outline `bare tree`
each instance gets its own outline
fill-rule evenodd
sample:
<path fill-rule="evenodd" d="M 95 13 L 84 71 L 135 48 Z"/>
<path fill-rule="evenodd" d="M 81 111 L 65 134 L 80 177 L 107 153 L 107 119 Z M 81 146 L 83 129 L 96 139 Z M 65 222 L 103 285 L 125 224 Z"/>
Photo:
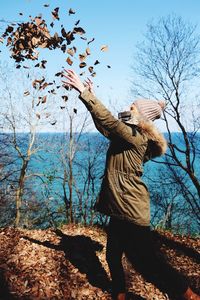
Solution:
<path fill-rule="evenodd" d="M 23 199 L 25 188 L 25 182 L 33 176 L 39 176 L 42 174 L 34 174 L 30 172 L 28 174 L 30 160 L 37 152 L 40 148 L 36 144 L 36 134 L 40 119 L 35 109 L 39 93 L 30 95 L 29 100 L 24 101 L 23 97 L 24 89 L 24 84 L 30 83 L 30 78 L 25 75 L 26 74 L 21 73 L 21 85 L 19 81 L 16 88 L 16 82 L 13 83 L 13 77 L 9 72 L 9 70 L 4 68 L 1 68 L 1 78 L 3 82 L 3 86 L 1 94 L 1 98 L 3 99 L 3 108 L 1 112 L 1 120 L 3 123 L 1 137 L 1 147 L 4 147 L 3 156 L 4 171 L 1 176 L 1 183 L 6 182 L 6 186 L 7 192 L 10 185 L 9 192 L 10 197 L 12 189 L 12 195 L 15 200 L 15 220 L 14 222 L 15 226 L 19 226 L 20 222 L 22 206 L 23 206 Z M 4 160 L 7 155 L 7 161 Z"/>
<path fill-rule="evenodd" d="M 167 167 L 167 171 L 177 184 L 181 187 L 180 192 L 182 197 L 191 207 L 196 218 L 200 223 L 200 205 L 199 201 L 200 197 L 200 175 L 198 170 L 199 158 L 199 132 L 200 126 L 199 117 L 200 113 L 198 105 L 199 100 L 198 95 L 199 90 L 198 81 L 200 75 L 199 60 L 200 56 L 199 37 L 195 31 L 195 26 L 186 22 L 181 18 L 173 15 L 166 18 L 161 18 L 158 22 L 149 24 L 147 28 L 147 32 L 144 42 L 138 45 L 137 60 L 133 68 L 135 72 L 136 76 L 133 88 L 134 93 L 147 98 L 152 97 L 166 100 L 167 106 L 165 110 L 164 119 L 166 127 L 169 150 L 165 156 L 165 160 L 161 162 Z M 178 132 L 176 135 L 174 131 Z"/>

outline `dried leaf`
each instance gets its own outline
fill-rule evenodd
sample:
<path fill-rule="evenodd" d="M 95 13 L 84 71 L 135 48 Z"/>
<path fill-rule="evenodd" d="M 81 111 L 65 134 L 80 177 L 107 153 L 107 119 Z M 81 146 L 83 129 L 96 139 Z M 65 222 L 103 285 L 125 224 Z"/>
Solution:
<path fill-rule="evenodd" d="M 59 14 L 58 16 L 59 7 L 56 7 L 52 12 L 52 14 L 53 18 L 59 20 Z"/>
<path fill-rule="evenodd" d="M 35 22 L 38 27 L 40 25 L 45 21 L 40 18 L 42 17 L 36 17 L 35 20 Z"/>
<path fill-rule="evenodd" d="M 32 83 L 33 88 L 37 88 L 37 84 L 40 88 L 41 85 L 45 80 L 44 76 L 42 79 L 35 79 Z"/>
<path fill-rule="evenodd" d="M 41 117 L 39 113 L 36 113 L 36 116 L 39 120 Z"/>
<path fill-rule="evenodd" d="M 89 55 L 91 54 L 90 48 L 88 46 L 86 49 L 86 54 Z"/>
<path fill-rule="evenodd" d="M 30 92 L 29 91 L 25 91 L 24 94 L 24 96 L 26 96 L 30 95 Z"/>
<path fill-rule="evenodd" d="M 67 53 L 72 56 L 74 56 L 75 52 L 74 46 L 73 48 L 69 48 L 67 49 Z"/>
<path fill-rule="evenodd" d="M 41 101 L 43 104 L 46 103 L 47 99 L 47 96 L 43 96 L 42 99 L 42 101 Z"/>
<path fill-rule="evenodd" d="M 75 22 L 75 26 L 77 26 L 79 24 L 80 20 L 79 20 Z"/>
<path fill-rule="evenodd" d="M 70 14 L 68 15 L 75 14 L 75 12 L 71 7 L 68 12 Z"/>
<path fill-rule="evenodd" d="M 73 32 L 76 34 L 82 35 L 85 34 L 85 30 L 81 27 L 74 27 Z"/>
<path fill-rule="evenodd" d="M 87 64 L 84 62 L 80 63 L 79 66 L 80 68 L 84 68 Z"/>
<path fill-rule="evenodd" d="M 57 77 L 64 75 L 63 74 L 63 72 L 59 72 L 54 75 Z"/>
<path fill-rule="evenodd" d="M 79 54 L 79 59 L 82 63 L 87 57 L 87 54 L 85 53 L 81 54 Z"/>
<path fill-rule="evenodd" d="M 90 75 L 93 77 L 97 76 L 96 75 L 96 72 L 94 72 Z"/>
<path fill-rule="evenodd" d="M 66 61 L 70 66 L 74 63 L 73 62 L 70 58 L 71 57 L 67 57 Z"/>
<path fill-rule="evenodd" d="M 68 100 L 68 96 L 64 95 L 63 94 L 62 99 L 66 102 Z"/>
<path fill-rule="evenodd" d="M 77 113 L 77 109 L 75 107 L 73 110 L 76 115 Z"/>
<path fill-rule="evenodd" d="M 87 44 L 93 43 L 92 42 L 96 39 L 94 38 L 93 37 L 90 41 L 89 40 Z"/>
<path fill-rule="evenodd" d="M 54 125 L 58 122 L 56 120 L 52 122 L 49 123 L 52 125 Z"/>
<path fill-rule="evenodd" d="M 86 41 L 87 39 L 88 38 L 82 36 L 80 37 L 81 39 Z"/>
<path fill-rule="evenodd" d="M 101 45 L 101 51 L 108 51 L 108 46 L 107 45 L 103 45 L 102 47 Z"/>
<path fill-rule="evenodd" d="M 94 65 L 100 64 L 100 63 L 97 59 L 94 63 Z"/>
<path fill-rule="evenodd" d="M 92 66 L 88 67 L 89 72 L 92 73 L 94 68 L 95 67 Z"/>

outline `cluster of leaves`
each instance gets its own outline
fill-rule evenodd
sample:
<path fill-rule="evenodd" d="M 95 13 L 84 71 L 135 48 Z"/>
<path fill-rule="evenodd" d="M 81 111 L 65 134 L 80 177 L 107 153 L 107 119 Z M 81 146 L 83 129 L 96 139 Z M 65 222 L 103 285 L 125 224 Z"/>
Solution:
<path fill-rule="evenodd" d="M 71 30 L 66 30 L 62 23 L 60 26 L 60 32 L 52 32 L 55 24 L 55 22 L 60 22 L 60 8 L 56 7 L 51 12 L 52 22 L 48 24 L 41 14 L 35 17 L 29 16 L 29 20 L 26 22 L 18 22 L 9 24 L 0 38 L 0 42 L 5 44 L 10 51 L 11 57 L 16 63 L 16 68 L 21 68 L 30 69 L 25 63 L 27 61 L 38 61 L 34 66 L 35 68 L 46 69 L 47 64 L 47 60 L 39 60 L 40 53 L 39 49 L 44 49 L 53 50 L 57 49 L 66 55 L 66 61 L 69 66 L 72 66 L 75 61 L 78 61 L 78 66 L 80 70 L 80 76 L 88 72 L 89 76 L 96 77 L 96 72 L 95 67 L 100 63 L 98 59 L 94 59 L 94 63 L 91 65 L 87 65 L 87 59 L 91 54 L 90 44 L 94 42 L 96 38 L 87 39 L 85 30 L 79 26 L 80 20 L 77 20 L 73 25 Z M 32 87 L 39 91 L 47 90 L 46 95 L 38 97 L 38 101 L 36 106 L 47 102 L 47 93 L 56 95 L 56 90 L 63 86 L 61 85 L 56 85 L 56 81 L 49 82 L 48 83 L 44 77 L 33 80 Z M 77 37 L 82 40 L 86 51 L 79 53 L 77 46 L 75 43 Z M 76 13 L 71 7 L 68 11 L 68 16 L 74 15 Z M 100 48 L 101 51 L 108 51 L 108 46 L 103 44 Z M 55 77 L 63 76 L 63 70 L 56 72 Z M 29 90 L 24 91 L 24 96 L 30 96 L 30 91 Z M 69 97 L 67 95 L 63 95 L 62 97 L 65 103 Z M 40 115 L 38 112 L 35 116 L 40 120 Z M 44 4 L 44 8 L 48 8 L 50 4 Z M 61 109 L 66 108 L 62 104 Z M 24 13 L 20 13 L 21 17 Z M 66 89 L 69 89 L 65 86 Z"/>
<path fill-rule="evenodd" d="M 2 43 L 6 39 L 6 46 L 10 49 L 11 57 L 15 60 L 17 68 L 20 68 L 25 60 L 38 60 L 39 56 L 38 48 L 46 48 L 50 50 L 59 49 L 64 53 L 69 54 L 65 61 L 71 66 L 73 63 L 73 58 L 77 52 L 77 47 L 74 46 L 70 47 L 71 43 L 75 40 L 77 35 L 83 40 L 87 42 L 87 46 L 84 53 L 79 53 L 78 56 L 80 61 L 79 68 L 83 68 L 87 66 L 86 59 L 91 53 L 89 46 L 89 44 L 93 42 L 95 38 L 88 40 L 85 35 L 85 31 L 82 27 L 78 27 L 80 20 L 76 21 L 72 29 L 67 31 L 61 23 L 61 28 L 60 33 L 56 32 L 55 31 L 52 35 L 46 21 L 42 18 L 42 14 L 38 16 L 34 17 L 29 16 L 30 20 L 27 22 L 23 22 L 15 24 L 13 23 L 6 28 L 4 32 L 0 38 Z M 54 26 L 54 21 L 60 21 L 59 14 L 59 7 L 56 7 L 51 13 L 53 20 L 55 20 L 48 25 L 53 28 Z M 36 64 L 35 67 L 45 68 L 47 61 L 42 60 L 42 61 Z M 91 76 L 95 76 L 97 72 L 94 72 L 94 66 L 89 66 L 88 69 L 91 75 Z M 74 10 L 70 8 L 68 12 L 69 15 L 76 14 Z M 109 48 L 105 45 L 101 46 L 101 51 L 105 51 Z M 98 64 L 99 60 L 95 60 L 94 65 Z M 48 7 L 47 3 L 44 7 Z M 109 68 L 111 66 L 106 66 Z"/>

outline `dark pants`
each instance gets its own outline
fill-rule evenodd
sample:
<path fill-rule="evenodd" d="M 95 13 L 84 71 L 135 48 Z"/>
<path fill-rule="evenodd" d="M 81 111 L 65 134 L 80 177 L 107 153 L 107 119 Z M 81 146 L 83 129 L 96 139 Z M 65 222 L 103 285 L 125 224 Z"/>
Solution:
<path fill-rule="evenodd" d="M 188 287 L 188 284 L 186 278 L 169 265 L 163 256 L 158 255 L 155 250 L 150 227 L 136 225 L 127 221 L 123 221 L 115 218 L 111 218 L 108 229 L 107 242 L 107 249 L 106 256 L 112 279 L 112 289 L 114 295 L 125 291 L 125 278 L 122 263 L 122 256 L 124 252 L 134 267 L 149 281 L 153 283 L 162 290 L 167 293 L 174 292 L 178 295 L 180 295 L 184 293 Z M 165 284 L 162 286 L 162 281 Z"/>

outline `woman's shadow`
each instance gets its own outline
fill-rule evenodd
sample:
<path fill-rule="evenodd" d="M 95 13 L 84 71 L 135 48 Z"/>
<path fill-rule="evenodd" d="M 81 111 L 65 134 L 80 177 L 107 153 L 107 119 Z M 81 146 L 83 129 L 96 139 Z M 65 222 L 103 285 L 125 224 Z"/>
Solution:
<path fill-rule="evenodd" d="M 65 258 L 71 262 L 81 273 L 86 274 L 88 282 L 92 285 L 97 287 L 105 291 L 110 291 L 110 281 L 107 274 L 100 261 L 97 255 L 96 256 L 96 251 L 103 251 L 103 245 L 93 240 L 89 237 L 82 235 L 71 236 L 65 234 L 60 230 L 56 229 L 55 232 L 61 238 L 60 245 L 55 245 L 47 241 L 41 242 L 41 241 L 24 236 L 23 238 L 35 243 L 39 244 L 58 251 L 63 251 L 65 254 Z"/>

